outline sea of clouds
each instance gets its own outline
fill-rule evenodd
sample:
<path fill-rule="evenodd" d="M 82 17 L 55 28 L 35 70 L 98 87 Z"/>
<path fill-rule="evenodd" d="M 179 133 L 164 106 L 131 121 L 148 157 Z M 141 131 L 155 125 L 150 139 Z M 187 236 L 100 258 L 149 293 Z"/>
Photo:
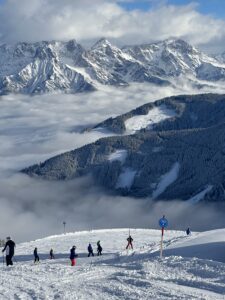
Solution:
<path fill-rule="evenodd" d="M 23 168 L 33 164 L 38 163 L 57 154 L 77 148 L 107 135 L 107 133 L 93 132 L 81 133 L 82 129 L 100 122 L 109 117 L 118 115 L 143 104 L 167 96 L 178 94 L 199 93 L 199 90 L 191 89 L 189 85 L 183 84 L 183 88 L 159 87 L 147 84 L 135 84 L 125 88 L 102 87 L 99 91 L 72 95 L 65 95 L 61 94 L 29 96 L 21 95 L 9 95 L 0 97 L 0 238 L 10 235 L 17 241 L 24 241 L 52 234 L 62 233 L 63 229 L 63 221 L 67 221 L 67 231 L 98 228 L 127 227 L 139 227 L 158 228 L 158 218 L 165 214 L 169 217 L 171 229 L 184 229 L 188 226 L 196 230 L 203 230 L 218 227 L 225 226 L 223 211 L 212 205 L 193 205 L 179 201 L 165 202 L 153 202 L 149 199 L 136 199 L 109 195 L 106 191 L 95 185 L 90 177 L 64 182 L 50 182 L 32 178 L 18 172 Z M 225 92 L 218 86 L 212 90 L 220 93 Z M 206 88 L 200 93 L 211 91 Z"/>

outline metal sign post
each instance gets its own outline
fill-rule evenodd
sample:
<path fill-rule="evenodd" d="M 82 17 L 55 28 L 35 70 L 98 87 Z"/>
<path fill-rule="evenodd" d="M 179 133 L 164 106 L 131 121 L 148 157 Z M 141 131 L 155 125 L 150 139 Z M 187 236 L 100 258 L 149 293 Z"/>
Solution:
<path fill-rule="evenodd" d="M 168 221 L 165 217 L 164 215 L 159 221 L 159 225 L 161 228 L 161 236 L 160 251 L 160 258 L 162 258 L 163 250 L 163 244 L 164 230 L 168 225 Z"/>

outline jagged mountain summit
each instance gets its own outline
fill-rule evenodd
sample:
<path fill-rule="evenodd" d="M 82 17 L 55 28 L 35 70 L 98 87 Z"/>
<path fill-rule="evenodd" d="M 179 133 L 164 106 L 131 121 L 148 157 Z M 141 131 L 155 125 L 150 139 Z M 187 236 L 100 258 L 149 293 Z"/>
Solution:
<path fill-rule="evenodd" d="M 66 42 L 52 41 L 46 41 L 34 43 L 18 43 L 14 45 L 4 44 L 0 45 L 0 93 L 23 93 L 28 94 L 61 92 L 72 93 L 96 90 L 100 84 L 109 85 L 126 86 L 133 82 L 147 82 L 158 85 L 168 85 L 172 84 L 175 78 L 181 77 L 196 83 L 197 85 L 209 82 L 225 80 L 225 65 L 221 57 L 211 57 L 203 53 L 182 40 L 170 39 L 161 42 L 144 45 L 130 46 L 119 48 L 103 38 L 98 41 L 91 49 L 87 50 L 74 40 Z"/>
<path fill-rule="evenodd" d="M 225 201 L 224 181 L 225 147 L 225 124 L 224 120 L 225 112 L 225 95 L 203 94 L 191 96 L 176 96 L 162 99 L 153 103 L 146 104 L 121 116 L 109 119 L 95 126 L 92 130 L 98 130 L 107 129 L 119 135 L 101 139 L 96 142 L 57 156 L 37 165 L 27 168 L 22 171 L 28 175 L 48 180 L 68 180 L 91 174 L 97 184 L 103 186 L 109 190 L 121 195 L 127 195 L 137 197 L 148 197 L 152 199 L 162 199 L 166 200 L 181 199 L 196 202 L 202 199 L 210 201 Z"/>

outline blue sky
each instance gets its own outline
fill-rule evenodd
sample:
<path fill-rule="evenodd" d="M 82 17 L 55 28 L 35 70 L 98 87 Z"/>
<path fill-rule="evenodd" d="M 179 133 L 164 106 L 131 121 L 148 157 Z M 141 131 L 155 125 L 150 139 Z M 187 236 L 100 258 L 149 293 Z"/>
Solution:
<path fill-rule="evenodd" d="M 155 6 L 159 3 L 163 3 L 175 5 L 186 5 L 192 3 L 196 3 L 198 4 L 196 9 L 201 13 L 205 14 L 209 14 L 217 18 L 221 18 L 225 19 L 225 1 L 223 0 L 197 0 L 193 1 L 187 0 L 161 0 L 163 1 L 157 0 L 135 0 L 130 2 L 126 2 L 120 1 L 120 5 L 129 10 L 138 9 L 145 10 L 143 11 L 148 10 Z"/>

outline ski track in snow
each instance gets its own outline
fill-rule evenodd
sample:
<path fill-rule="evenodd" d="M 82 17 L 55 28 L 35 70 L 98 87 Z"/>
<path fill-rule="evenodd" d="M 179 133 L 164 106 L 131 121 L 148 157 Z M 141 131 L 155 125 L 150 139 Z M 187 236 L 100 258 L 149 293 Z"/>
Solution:
<path fill-rule="evenodd" d="M 18 245 L 16 251 L 16 262 L 14 266 L 8 268 L 2 265 L 0 269 L 0 299 L 19 299 L 23 300 L 32 299 L 69 299 L 155 299 L 225 299 L 225 264 L 213 261 L 194 258 L 185 258 L 178 256 L 165 257 L 162 261 L 158 257 L 158 253 L 160 237 L 160 230 L 131 229 L 131 234 L 134 239 L 134 250 L 124 250 L 128 233 L 128 229 L 116 229 L 114 230 L 101 230 L 80 232 L 46 238 Z M 175 247 L 176 243 L 180 244 L 197 240 L 199 235 L 203 235 L 203 239 L 207 239 L 207 234 L 193 233 L 191 237 L 186 237 L 183 232 L 168 230 L 165 234 L 164 247 Z M 101 240 L 104 256 L 88 258 L 86 252 L 88 242 L 92 242 L 95 250 L 97 239 Z M 79 256 L 75 267 L 69 266 L 68 251 L 75 242 Z M 41 262 L 35 266 L 32 261 L 32 253 L 34 246 L 37 246 L 40 254 Z M 56 260 L 47 259 L 51 247 L 55 249 Z M 216 236 L 216 231 L 209 236 Z M 219 235 L 224 235 L 225 229 Z"/>

